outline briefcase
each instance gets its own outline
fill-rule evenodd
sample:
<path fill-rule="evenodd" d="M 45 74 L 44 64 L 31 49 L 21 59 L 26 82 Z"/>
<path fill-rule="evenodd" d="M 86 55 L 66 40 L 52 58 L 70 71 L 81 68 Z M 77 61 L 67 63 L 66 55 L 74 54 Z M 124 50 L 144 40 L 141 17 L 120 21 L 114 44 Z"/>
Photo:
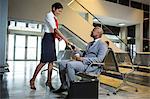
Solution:
<path fill-rule="evenodd" d="M 67 99 L 98 99 L 98 89 L 99 81 L 96 79 L 91 79 L 89 80 L 85 80 L 73 82 L 70 83 L 70 87 L 68 93 Z"/>

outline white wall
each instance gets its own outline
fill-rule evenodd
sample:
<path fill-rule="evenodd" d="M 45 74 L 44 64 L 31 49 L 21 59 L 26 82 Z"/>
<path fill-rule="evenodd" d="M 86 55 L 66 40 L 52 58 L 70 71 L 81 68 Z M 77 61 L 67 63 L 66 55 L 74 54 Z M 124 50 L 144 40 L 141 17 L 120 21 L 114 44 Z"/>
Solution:
<path fill-rule="evenodd" d="M 55 2 L 62 2 L 60 3 L 64 4 L 70 0 L 9 0 L 9 7 L 8 11 L 9 9 L 8 13 L 9 11 L 8 15 L 9 13 L 9 18 L 14 19 L 27 20 L 43 22 L 43 18 L 47 12 L 51 10 L 51 5 Z"/>

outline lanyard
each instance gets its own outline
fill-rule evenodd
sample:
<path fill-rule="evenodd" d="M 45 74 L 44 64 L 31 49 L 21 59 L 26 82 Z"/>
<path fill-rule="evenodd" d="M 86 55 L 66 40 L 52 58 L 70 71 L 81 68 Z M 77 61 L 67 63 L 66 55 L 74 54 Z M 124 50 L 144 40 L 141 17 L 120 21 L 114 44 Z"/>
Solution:
<path fill-rule="evenodd" d="M 58 29 L 58 19 L 57 21 L 56 17 L 54 17 L 57 29 Z"/>

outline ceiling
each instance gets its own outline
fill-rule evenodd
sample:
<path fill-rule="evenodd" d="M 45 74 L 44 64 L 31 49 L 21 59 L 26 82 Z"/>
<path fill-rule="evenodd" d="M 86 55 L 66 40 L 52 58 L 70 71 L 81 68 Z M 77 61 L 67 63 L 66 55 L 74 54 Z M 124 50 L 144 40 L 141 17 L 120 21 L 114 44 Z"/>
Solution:
<path fill-rule="evenodd" d="M 137 24 L 138 23 L 133 23 L 129 21 L 125 20 L 119 19 L 108 17 L 104 16 L 106 17 L 100 16 L 96 16 L 102 23 L 103 24 L 113 26 L 120 27 L 122 27 L 117 24 L 122 23 L 126 24 L 125 25 L 125 26 L 129 26 Z M 133 0 L 131 1 L 141 2 L 141 3 L 150 5 L 150 0 Z M 95 18 L 94 21 L 93 19 L 94 23 L 99 23 Z"/>
<path fill-rule="evenodd" d="M 150 5 L 150 0 L 131 0 L 134 1 L 139 2 Z"/>
<path fill-rule="evenodd" d="M 126 20 L 119 19 L 106 16 L 96 16 L 101 22 L 103 24 L 113 26 L 120 27 L 122 27 L 117 24 L 122 23 L 126 24 L 125 25 L 125 26 L 129 26 L 137 24 Z M 99 20 L 95 19 L 92 21 L 95 23 L 101 23 L 97 21 Z"/>

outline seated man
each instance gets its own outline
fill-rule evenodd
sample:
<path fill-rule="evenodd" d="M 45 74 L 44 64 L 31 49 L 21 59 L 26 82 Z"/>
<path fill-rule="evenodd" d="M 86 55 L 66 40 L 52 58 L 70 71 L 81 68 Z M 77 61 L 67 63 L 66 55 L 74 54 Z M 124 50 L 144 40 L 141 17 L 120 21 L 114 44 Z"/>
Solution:
<path fill-rule="evenodd" d="M 70 60 L 62 61 L 59 63 L 60 77 L 62 84 L 62 85 L 59 90 L 54 91 L 55 93 L 65 91 L 66 88 L 69 88 L 70 84 L 71 81 L 75 81 L 76 79 L 75 73 L 76 74 L 78 72 L 85 72 L 90 73 L 88 72 L 97 73 L 95 74 L 100 73 L 100 69 L 99 69 L 96 67 L 90 67 L 89 65 L 94 62 L 102 62 L 106 54 L 108 48 L 106 44 L 107 43 L 102 42 L 100 39 L 102 36 L 103 32 L 102 28 L 98 27 L 95 27 L 91 33 L 91 37 L 93 37 L 94 41 L 90 42 L 87 46 L 86 51 L 85 50 L 84 54 L 80 52 L 80 51 L 76 49 L 78 48 L 74 48 L 75 58 L 77 60 Z"/>

